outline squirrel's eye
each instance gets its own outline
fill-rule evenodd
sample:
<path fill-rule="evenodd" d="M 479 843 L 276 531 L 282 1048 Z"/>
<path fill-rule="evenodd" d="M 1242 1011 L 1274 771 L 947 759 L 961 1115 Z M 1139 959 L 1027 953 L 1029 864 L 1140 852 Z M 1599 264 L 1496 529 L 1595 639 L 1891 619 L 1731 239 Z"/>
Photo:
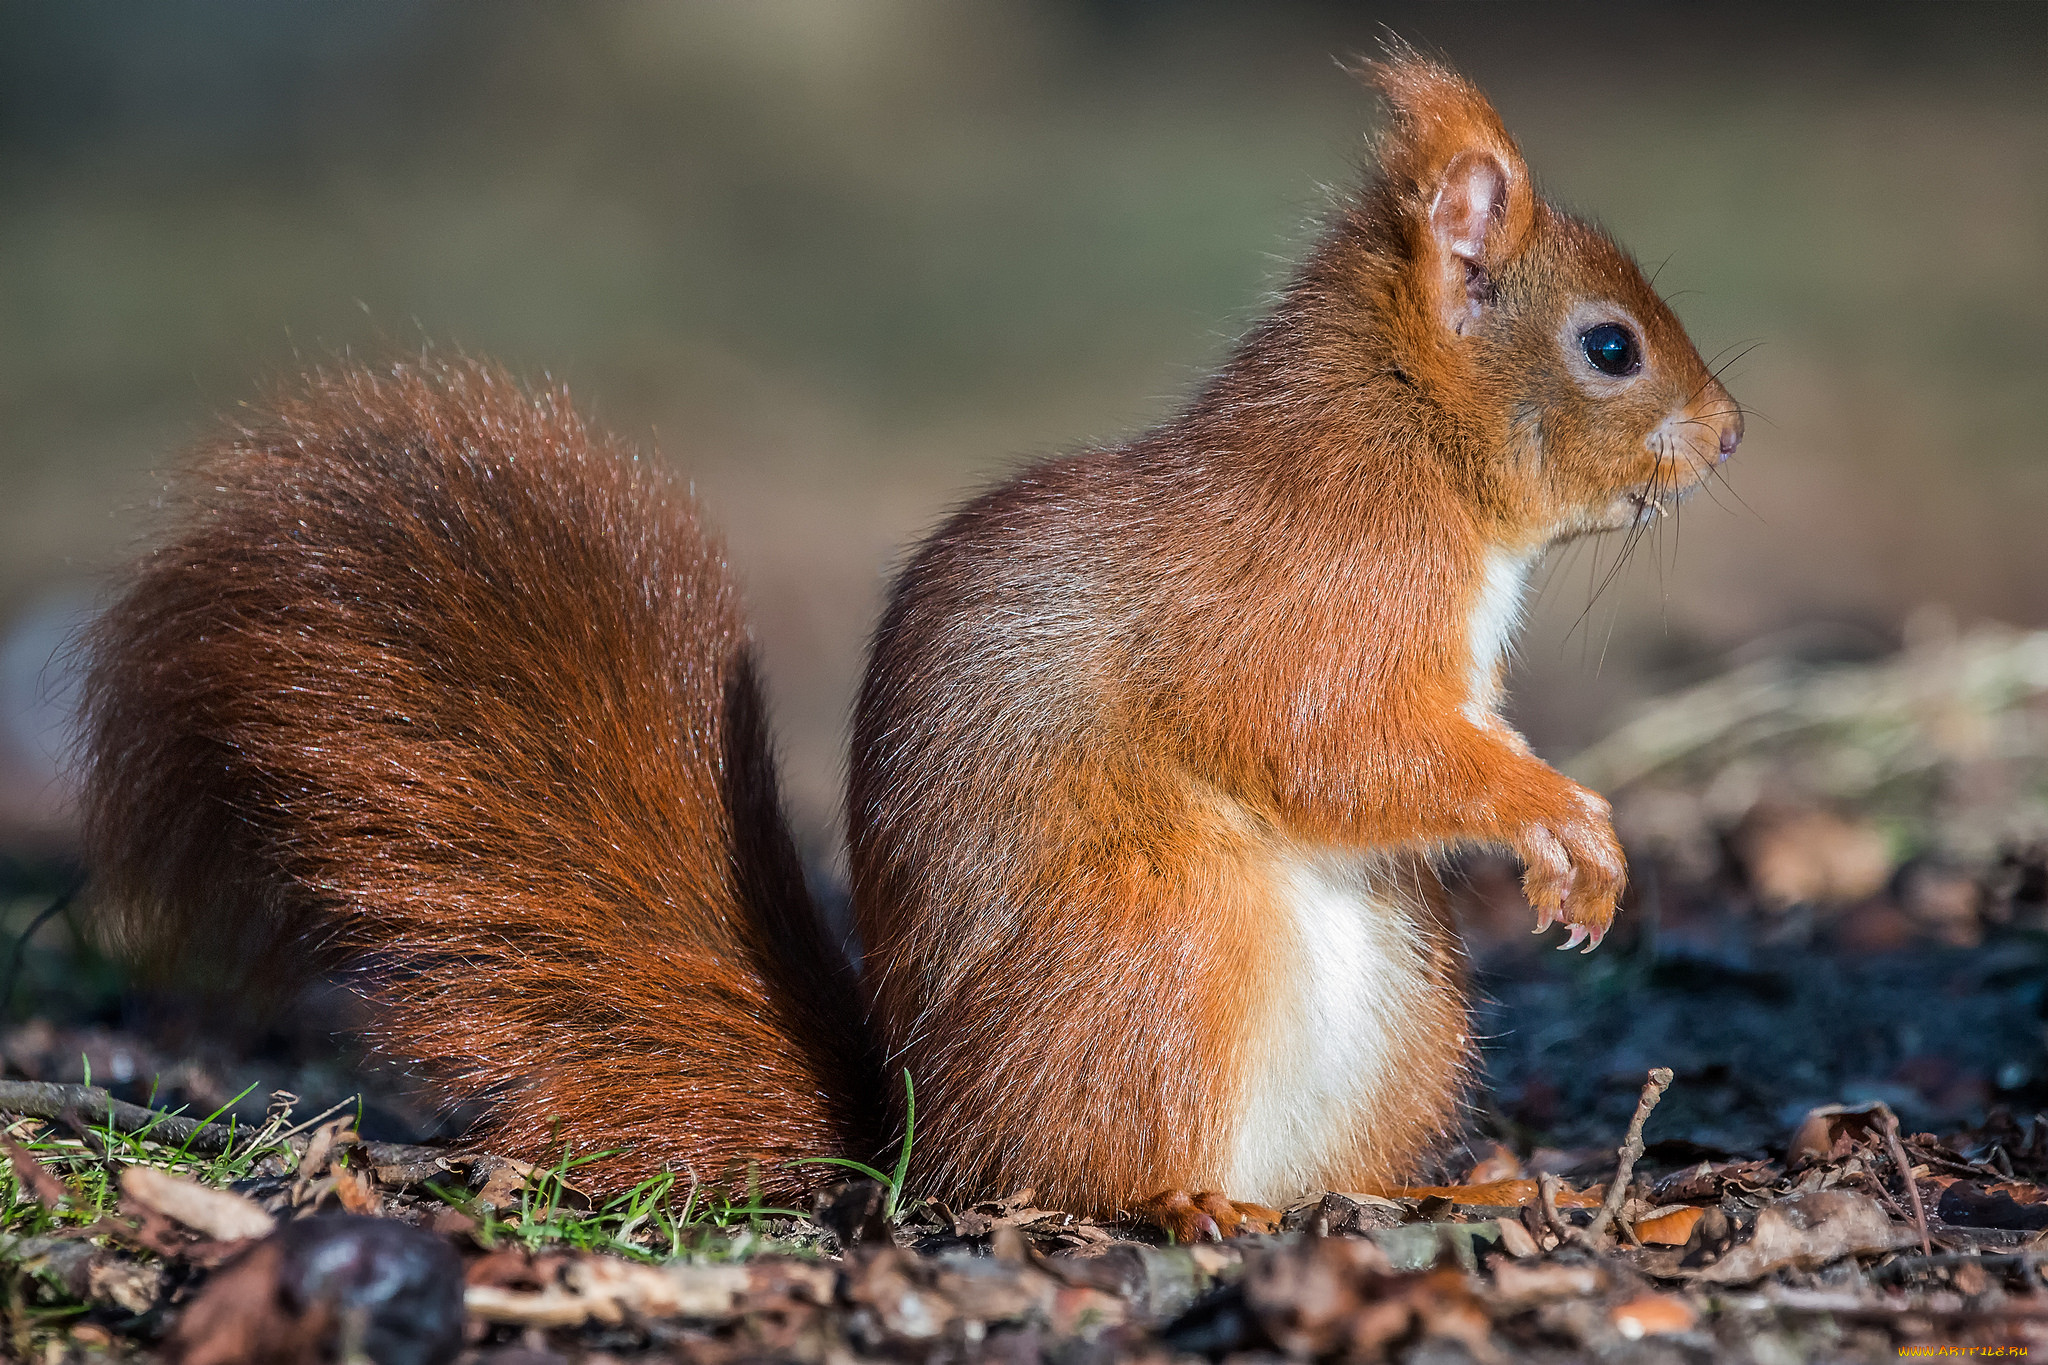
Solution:
<path fill-rule="evenodd" d="M 1641 367 L 1641 353 L 1636 337 L 1627 327 L 1610 323 L 1590 328 L 1581 335 L 1581 345 L 1587 360 L 1598 371 L 1609 376 L 1622 377 L 1635 373 Z"/>

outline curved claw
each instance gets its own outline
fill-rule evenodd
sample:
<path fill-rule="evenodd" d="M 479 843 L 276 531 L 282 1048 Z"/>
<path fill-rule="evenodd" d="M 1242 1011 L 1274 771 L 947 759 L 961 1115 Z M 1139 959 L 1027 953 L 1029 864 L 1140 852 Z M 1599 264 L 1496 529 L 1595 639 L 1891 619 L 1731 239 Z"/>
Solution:
<path fill-rule="evenodd" d="M 1587 926 L 1583 924 L 1572 924 L 1570 928 L 1570 932 L 1566 941 L 1559 946 L 1559 951 L 1566 951 L 1578 947 L 1585 942 L 1590 932 Z"/>
<path fill-rule="evenodd" d="M 1589 939 L 1582 952 L 1589 953 L 1600 946 L 1605 936 L 1608 926 L 1603 925 L 1591 931 Z"/>
<path fill-rule="evenodd" d="M 1540 934 L 1559 921 L 1560 912 L 1552 907 L 1538 907 L 1535 927 L 1532 932 Z"/>

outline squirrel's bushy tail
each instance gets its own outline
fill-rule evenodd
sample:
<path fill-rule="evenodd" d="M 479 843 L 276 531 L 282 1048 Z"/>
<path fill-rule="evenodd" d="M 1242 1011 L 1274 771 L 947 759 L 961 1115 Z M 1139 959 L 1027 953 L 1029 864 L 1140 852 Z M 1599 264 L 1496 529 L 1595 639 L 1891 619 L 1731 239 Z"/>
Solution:
<path fill-rule="evenodd" d="M 483 1101 L 489 1148 L 545 1162 L 573 1150 L 624 1149 L 584 1172 L 592 1185 L 613 1189 L 665 1167 L 717 1182 L 749 1163 L 767 1196 L 813 1183 L 789 1158 L 870 1152 L 880 1091 L 849 974 L 819 928 L 781 812 L 753 659 L 728 571 L 684 491 L 579 420 L 562 392 L 528 393 L 493 366 L 465 360 L 317 373 L 196 455 L 175 490 L 177 522 L 91 633 L 85 691 L 88 847 L 113 933 L 145 957 L 197 952 L 275 976 L 310 966 L 348 971 L 373 1002 L 374 1042 L 460 1099 Z"/>

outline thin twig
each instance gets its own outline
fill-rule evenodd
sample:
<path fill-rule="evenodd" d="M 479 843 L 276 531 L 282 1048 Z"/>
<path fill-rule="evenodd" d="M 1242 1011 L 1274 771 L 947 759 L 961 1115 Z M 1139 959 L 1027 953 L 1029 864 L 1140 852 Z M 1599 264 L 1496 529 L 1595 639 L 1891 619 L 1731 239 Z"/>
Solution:
<path fill-rule="evenodd" d="M 1883 1127 L 1889 1153 L 1909 1196 L 1914 1222 L 1919 1236 L 1922 1255 L 1931 1255 L 1931 1243 L 1923 1201 L 1912 1173 L 1912 1167 L 1899 1136 L 1897 1116 L 1887 1106 L 1883 1111 Z"/>
<path fill-rule="evenodd" d="M 1865 1186 L 1883 1202 L 1886 1207 L 1902 1221 L 1910 1221 L 1911 1216 L 1890 1193 L 1876 1175 L 1866 1171 L 1861 1174 L 1859 1183 Z"/>
<path fill-rule="evenodd" d="M 283 1141 L 315 1127 L 346 1108 L 360 1103 L 361 1095 L 350 1095 L 323 1111 L 312 1119 L 295 1125 L 277 1134 L 278 1140 Z"/>
<path fill-rule="evenodd" d="M 1555 1173 L 1543 1172 L 1538 1175 L 1539 1202 L 1546 1223 L 1560 1246 L 1567 1245 L 1572 1239 L 1572 1231 L 1560 1213 L 1556 1201 L 1559 1181 Z"/>
<path fill-rule="evenodd" d="M 1601 1206 L 1589 1226 L 1580 1233 L 1579 1242 L 1589 1249 L 1597 1249 L 1609 1225 L 1617 1216 L 1632 1180 L 1634 1163 L 1643 1155 L 1642 1132 L 1647 1119 L 1674 1078 L 1672 1069 L 1660 1067 L 1649 1071 L 1623 1144 L 1618 1151 L 1617 1171 L 1609 1185 Z"/>

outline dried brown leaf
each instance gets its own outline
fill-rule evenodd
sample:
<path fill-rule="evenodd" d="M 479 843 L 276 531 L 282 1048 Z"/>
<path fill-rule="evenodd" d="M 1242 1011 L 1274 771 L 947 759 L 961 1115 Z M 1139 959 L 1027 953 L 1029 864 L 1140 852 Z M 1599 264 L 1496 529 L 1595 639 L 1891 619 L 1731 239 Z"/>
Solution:
<path fill-rule="evenodd" d="M 1786 1165 L 1795 1166 L 1804 1161 L 1825 1161 L 1847 1157 L 1860 1142 L 1882 1135 L 1888 1122 L 1896 1122 L 1889 1107 L 1882 1102 L 1872 1102 L 1860 1105 L 1831 1104 L 1815 1107 L 1804 1115 L 1788 1143 Z"/>
<path fill-rule="evenodd" d="M 1584 1297 L 1602 1292 L 1609 1283 L 1608 1273 L 1597 1265 L 1544 1262 L 1529 1264 L 1499 1262 L 1492 1267 L 1496 1296 L 1510 1306 L 1525 1306 L 1554 1299 Z"/>
<path fill-rule="evenodd" d="M 252 1201 L 231 1191 L 215 1189 L 152 1167 L 132 1164 L 121 1171 L 120 1184 L 126 1206 L 141 1206 L 221 1243 L 265 1237 L 276 1227 L 275 1219 Z"/>
<path fill-rule="evenodd" d="M 1490 1150 L 1480 1157 L 1466 1174 L 1465 1185 L 1479 1186 L 1525 1178 L 1526 1174 L 1520 1159 L 1513 1151 L 1501 1143 L 1496 1142 L 1490 1145 Z"/>
<path fill-rule="evenodd" d="M 1760 1210 L 1748 1240 L 1738 1244 L 1713 1264 L 1693 1273 L 1695 1280 L 1715 1284 L 1747 1284 L 1783 1267 L 1815 1268 L 1849 1256 L 1879 1254 L 1915 1242 L 1915 1234 L 1892 1222 L 1875 1199 L 1837 1188 L 1792 1196 Z"/>
<path fill-rule="evenodd" d="M 1639 1220 L 1633 1225 L 1638 1241 L 1651 1245 L 1684 1246 L 1689 1240 L 1693 1230 L 1706 1210 L 1698 1207 L 1686 1207 Z"/>
<path fill-rule="evenodd" d="M 300 1162 L 298 1174 L 302 1181 L 309 1181 L 325 1173 L 334 1156 L 341 1148 L 352 1145 L 358 1141 L 351 1118 L 341 1117 L 319 1126 L 310 1137 Z"/>
<path fill-rule="evenodd" d="M 1452 1186 L 1402 1187 L 1386 1192 L 1397 1198 L 1414 1199 L 1440 1198 L 1461 1206 L 1520 1208 L 1533 1202 L 1539 1197 L 1538 1181 L 1531 1179 L 1506 1179 L 1487 1183 Z M 1604 1194 L 1604 1187 L 1596 1186 L 1584 1191 L 1576 1191 L 1560 1183 L 1556 1201 L 1560 1208 L 1598 1208 Z"/>
<path fill-rule="evenodd" d="M 1497 1220 L 1500 1248 L 1517 1260 L 1532 1259 L 1541 1253 L 1532 1235 L 1517 1219 L 1505 1218 Z"/>
<path fill-rule="evenodd" d="M 539 1169 L 527 1163 L 508 1158 L 495 1158 L 487 1163 L 479 1163 L 484 1179 L 475 1190 L 475 1202 L 481 1206 L 503 1211 L 517 1207 L 521 1196 L 539 1173 Z"/>
<path fill-rule="evenodd" d="M 55 1210 L 70 1192 L 67 1186 L 47 1169 L 32 1153 L 10 1139 L 0 1135 L 0 1150 L 4 1150 L 18 1182 L 45 1209 Z"/>
<path fill-rule="evenodd" d="M 382 1213 L 383 1205 L 372 1178 L 366 1173 L 338 1163 L 333 1167 L 334 1191 L 344 1210 L 349 1213 L 374 1216 Z"/>

